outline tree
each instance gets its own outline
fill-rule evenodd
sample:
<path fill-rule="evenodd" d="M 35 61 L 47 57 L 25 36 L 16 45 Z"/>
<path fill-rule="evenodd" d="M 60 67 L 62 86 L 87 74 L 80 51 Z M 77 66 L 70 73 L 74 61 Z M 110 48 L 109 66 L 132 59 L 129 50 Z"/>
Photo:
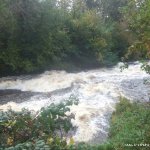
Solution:
<path fill-rule="evenodd" d="M 124 8 L 125 18 L 128 22 L 129 28 L 129 30 L 133 32 L 134 36 L 134 41 L 129 48 L 128 52 L 126 56 L 128 59 L 132 57 L 133 58 L 134 56 L 134 59 L 149 59 L 150 57 L 150 21 L 150 0 L 136 1 L 136 2 L 133 0 L 128 3 L 128 7 L 126 7 Z"/>

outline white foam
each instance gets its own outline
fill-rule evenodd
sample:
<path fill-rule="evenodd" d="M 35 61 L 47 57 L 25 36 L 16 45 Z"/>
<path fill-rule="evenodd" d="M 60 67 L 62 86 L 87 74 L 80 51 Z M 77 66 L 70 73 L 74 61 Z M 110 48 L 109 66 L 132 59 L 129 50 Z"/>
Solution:
<path fill-rule="evenodd" d="M 64 71 L 48 71 L 42 74 L 32 78 L 28 79 L 21 79 L 19 76 L 16 81 L 12 78 L 8 80 L 6 77 L 4 81 L 3 77 L 0 81 L 0 89 L 17 89 L 22 91 L 41 92 L 50 92 L 66 88 L 71 88 L 66 93 L 65 91 L 61 94 L 54 94 L 50 97 L 45 98 L 42 97 L 37 100 L 36 96 L 31 97 L 30 101 L 25 102 L 18 104 L 14 103 L 10 103 L 0 106 L 0 109 L 6 110 L 9 105 L 11 105 L 12 109 L 19 110 L 24 107 L 33 110 L 37 111 L 46 106 L 50 105 L 52 102 L 59 103 L 61 100 L 66 99 L 72 94 L 76 95 L 79 99 L 80 102 L 78 106 L 71 106 L 71 112 L 75 114 L 75 120 L 72 120 L 73 125 L 78 127 L 76 134 L 74 136 L 75 141 L 91 141 L 96 134 L 100 132 L 107 137 L 108 130 L 109 124 L 109 117 L 114 110 L 115 109 L 115 105 L 118 101 L 120 96 L 124 96 L 128 98 L 133 100 L 137 100 L 148 101 L 149 99 L 150 84 L 145 86 L 144 81 L 146 79 L 150 79 L 149 75 L 140 69 L 140 65 L 138 62 L 129 66 L 129 68 L 121 72 L 119 66 L 122 64 L 118 64 L 116 67 L 108 69 L 105 68 L 76 73 L 67 73 Z"/>

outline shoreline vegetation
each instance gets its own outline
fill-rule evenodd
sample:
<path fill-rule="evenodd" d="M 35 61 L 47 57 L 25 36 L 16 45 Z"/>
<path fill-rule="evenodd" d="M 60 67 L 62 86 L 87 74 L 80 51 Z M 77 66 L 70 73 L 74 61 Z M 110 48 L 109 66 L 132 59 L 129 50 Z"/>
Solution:
<path fill-rule="evenodd" d="M 0 72 L 0 76 L 27 74 L 43 72 L 44 70 L 59 69 L 69 70 L 89 68 L 100 66 L 112 66 L 121 61 L 134 61 L 142 59 L 149 60 L 150 41 L 149 40 L 150 32 L 149 28 L 150 12 L 150 0 L 139 1 L 131 0 L 41 0 L 12 0 L 0 0 Z"/>
<path fill-rule="evenodd" d="M 36 150 L 40 149 L 47 150 L 53 149 L 54 150 L 100 150 L 111 150 L 115 149 L 122 150 L 144 150 L 149 149 L 150 143 L 149 145 L 150 137 L 150 103 L 141 103 L 131 102 L 124 98 L 120 98 L 120 102 L 116 105 L 116 109 L 113 113 L 110 122 L 110 126 L 108 140 L 104 143 L 100 144 L 92 145 L 85 143 L 80 143 L 76 144 L 73 138 L 70 138 L 69 141 L 66 141 L 65 136 L 69 131 L 74 129 L 71 124 L 71 120 L 74 116 L 66 116 L 65 113 L 70 109 L 66 106 L 69 106 L 73 104 L 78 105 L 78 100 L 74 98 L 70 99 L 72 100 L 68 100 L 57 105 L 52 104 L 46 108 L 41 109 L 41 112 L 36 115 L 31 114 L 28 110 L 24 110 L 20 112 L 15 112 L 11 110 L 4 112 L 0 112 L 0 118 L 1 116 L 0 125 L 0 140 L 1 150 L 20 150 L 25 149 L 30 150 L 34 149 Z"/>

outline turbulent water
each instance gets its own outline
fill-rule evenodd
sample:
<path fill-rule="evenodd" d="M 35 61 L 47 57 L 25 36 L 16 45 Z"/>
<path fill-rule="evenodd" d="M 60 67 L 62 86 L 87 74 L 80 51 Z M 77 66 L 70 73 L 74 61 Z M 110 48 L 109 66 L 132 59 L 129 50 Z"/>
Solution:
<path fill-rule="evenodd" d="M 140 69 L 140 64 L 137 62 L 129 66 L 130 67 L 122 72 L 120 70 L 120 63 L 115 67 L 107 69 L 105 68 L 80 72 L 76 73 L 68 73 L 64 71 L 47 71 L 42 74 L 34 76 L 30 76 L 10 77 L 0 79 L 0 110 L 7 110 L 10 105 L 12 109 L 16 110 L 20 110 L 25 107 L 31 110 L 37 111 L 41 109 L 41 107 L 45 107 L 53 103 L 58 103 L 61 101 L 70 97 L 70 95 L 75 95 L 79 100 L 79 105 L 71 107 L 71 112 L 75 114 L 75 119 L 71 121 L 74 126 L 77 126 L 77 130 L 73 137 L 75 141 L 94 142 L 104 142 L 107 138 L 109 126 L 109 120 L 112 113 L 115 109 L 115 104 L 119 101 L 119 97 L 122 96 L 134 101 L 148 102 L 150 98 L 150 76 Z"/>

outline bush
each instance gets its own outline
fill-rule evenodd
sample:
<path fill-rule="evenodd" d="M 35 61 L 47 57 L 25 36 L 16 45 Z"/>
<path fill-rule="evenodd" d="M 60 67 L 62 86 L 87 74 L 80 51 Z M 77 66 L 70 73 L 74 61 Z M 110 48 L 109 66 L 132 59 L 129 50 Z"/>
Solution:
<path fill-rule="evenodd" d="M 16 150 L 29 149 L 40 149 L 40 150 L 44 148 L 47 149 L 59 150 L 60 149 L 66 149 L 67 147 L 67 143 L 65 139 L 64 138 L 66 134 L 71 129 L 73 129 L 71 122 L 73 115 L 66 115 L 66 112 L 70 111 L 69 106 L 73 104 L 77 104 L 78 100 L 73 98 L 73 99 L 63 102 L 57 105 L 53 104 L 52 104 L 46 108 L 41 109 L 41 111 L 37 114 L 33 115 L 30 111 L 26 110 L 25 109 L 20 112 L 15 112 L 11 110 L 10 110 L 6 112 L 0 112 L 0 148 L 2 149 L 11 150 L 18 149 Z"/>

